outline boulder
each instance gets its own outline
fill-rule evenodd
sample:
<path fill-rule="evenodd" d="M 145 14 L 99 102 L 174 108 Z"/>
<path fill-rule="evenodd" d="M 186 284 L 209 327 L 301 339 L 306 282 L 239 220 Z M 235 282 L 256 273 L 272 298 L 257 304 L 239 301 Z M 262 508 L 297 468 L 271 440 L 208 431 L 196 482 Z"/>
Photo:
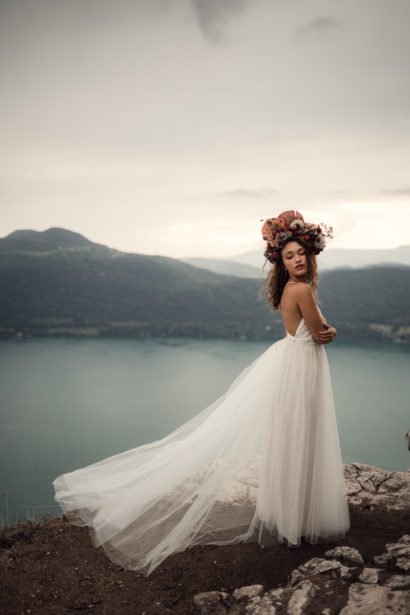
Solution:
<path fill-rule="evenodd" d="M 378 585 L 372 585 L 359 583 L 355 583 L 350 586 L 348 596 L 348 601 L 346 606 L 340 610 L 339 615 L 380 615 L 383 613 L 403 613 L 401 614 L 409 613 L 408 605 L 410 604 L 410 591 L 393 591 L 387 587 L 382 587 Z"/>

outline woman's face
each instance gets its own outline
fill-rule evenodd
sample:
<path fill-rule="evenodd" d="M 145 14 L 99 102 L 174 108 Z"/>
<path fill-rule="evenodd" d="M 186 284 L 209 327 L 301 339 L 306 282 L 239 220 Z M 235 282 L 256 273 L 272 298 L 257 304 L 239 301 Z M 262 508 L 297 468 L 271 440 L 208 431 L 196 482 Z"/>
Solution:
<path fill-rule="evenodd" d="M 290 276 L 295 277 L 302 276 L 306 276 L 308 263 L 306 249 L 295 241 L 289 241 L 281 251 L 282 261 Z"/>

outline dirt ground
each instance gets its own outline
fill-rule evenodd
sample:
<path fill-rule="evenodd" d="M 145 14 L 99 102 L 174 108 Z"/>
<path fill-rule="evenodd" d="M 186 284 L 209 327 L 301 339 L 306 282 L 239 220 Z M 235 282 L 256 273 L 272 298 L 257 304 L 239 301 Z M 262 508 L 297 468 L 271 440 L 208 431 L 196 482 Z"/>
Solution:
<path fill-rule="evenodd" d="M 103 615 L 163 615 L 167 613 L 186 615 L 194 612 L 192 597 L 199 592 L 215 590 L 231 591 L 245 585 L 260 583 L 268 590 L 284 585 L 290 572 L 299 565 L 312 557 L 320 556 L 333 545 L 326 544 L 316 545 L 303 544 L 299 549 L 289 549 L 282 545 L 262 549 L 257 543 L 221 547 L 215 546 L 196 547 L 169 557 L 148 578 L 139 573 L 125 570 L 112 563 L 106 556 L 102 548 L 94 548 L 87 528 L 74 526 L 65 517 L 34 522 L 27 521 L 4 529 L 0 538 L 0 615 L 40 614 L 57 615 L 86 611 Z M 373 556 L 384 551 L 385 543 L 392 542 L 410 531 L 410 511 L 365 510 L 351 507 L 351 529 L 345 539 L 337 544 L 357 547 L 367 563 Z M 346 602 L 347 587 L 335 581 L 334 591 L 327 594 L 325 604 L 336 611 Z"/>

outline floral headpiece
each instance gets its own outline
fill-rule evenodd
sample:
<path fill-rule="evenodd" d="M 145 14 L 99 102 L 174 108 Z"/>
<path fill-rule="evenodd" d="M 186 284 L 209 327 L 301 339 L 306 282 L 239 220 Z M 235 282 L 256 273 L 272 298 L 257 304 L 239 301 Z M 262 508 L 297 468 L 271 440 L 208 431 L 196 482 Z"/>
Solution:
<path fill-rule="evenodd" d="M 264 256 L 272 264 L 276 263 L 280 255 L 280 251 L 288 239 L 297 238 L 316 255 L 323 251 L 326 245 L 325 236 L 333 239 L 333 227 L 320 223 L 318 225 L 305 223 L 302 214 L 296 210 L 284 211 L 276 218 L 271 218 L 266 220 L 262 228 L 262 234 L 264 241 L 267 241 L 267 247 Z"/>

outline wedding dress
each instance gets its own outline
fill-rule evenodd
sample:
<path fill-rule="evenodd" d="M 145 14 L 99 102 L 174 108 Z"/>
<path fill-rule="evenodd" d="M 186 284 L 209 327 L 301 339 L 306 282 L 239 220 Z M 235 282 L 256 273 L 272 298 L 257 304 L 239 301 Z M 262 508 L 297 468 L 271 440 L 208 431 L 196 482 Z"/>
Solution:
<path fill-rule="evenodd" d="M 60 476 L 54 480 L 55 498 L 73 523 L 88 526 L 95 546 L 102 546 L 112 561 L 126 568 L 140 571 L 147 576 L 166 558 L 172 554 L 200 544 L 220 545 L 256 541 L 263 547 L 282 542 L 289 546 L 300 545 L 302 536 L 310 543 L 342 539 L 349 527 L 349 517 L 329 366 L 324 346 L 316 342 L 302 317 L 294 337 L 290 333 L 273 344 L 239 374 L 225 393 L 208 407 L 164 438 L 115 455 L 88 466 Z"/>

